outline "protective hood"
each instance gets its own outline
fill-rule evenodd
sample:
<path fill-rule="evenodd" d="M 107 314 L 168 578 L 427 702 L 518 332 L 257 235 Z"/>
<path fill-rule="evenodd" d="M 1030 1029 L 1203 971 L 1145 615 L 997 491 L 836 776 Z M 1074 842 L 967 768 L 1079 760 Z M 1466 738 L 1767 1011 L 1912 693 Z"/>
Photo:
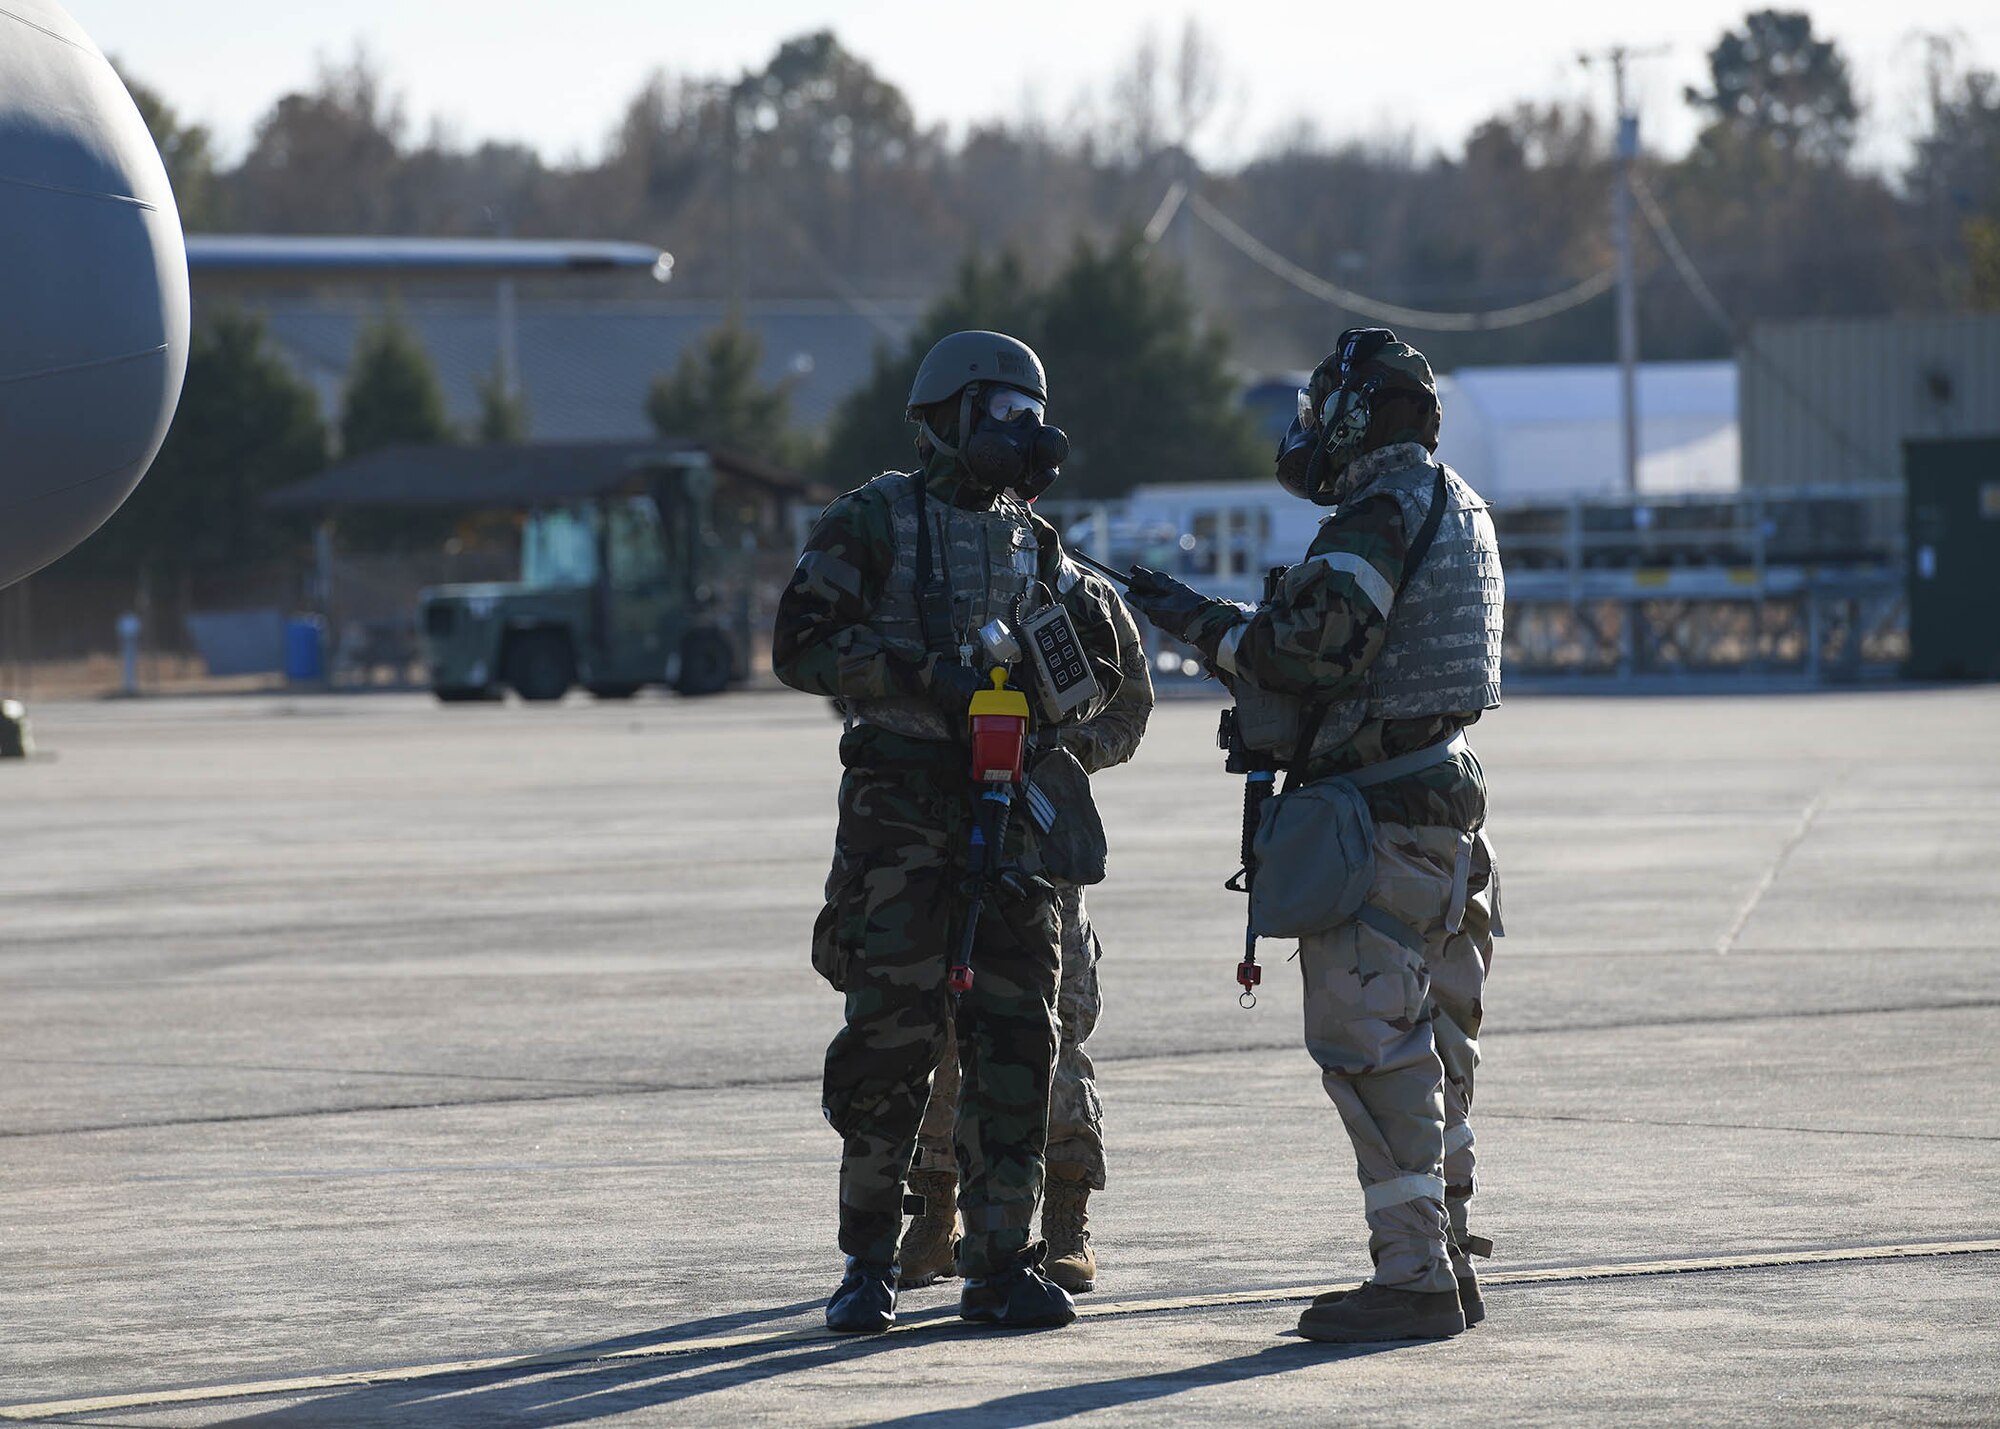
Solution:
<path fill-rule="evenodd" d="M 1399 440 L 1414 439 L 1435 442 L 1437 411 L 1435 384 L 1427 359 L 1386 328 L 1360 328 L 1344 331 L 1335 350 L 1316 367 L 1306 388 L 1299 392 L 1298 415 L 1280 443 L 1275 460 L 1276 479 L 1290 493 L 1320 505 L 1338 504 L 1347 467 L 1363 452 Z M 1426 434 L 1382 431 L 1387 424 L 1377 420 L 1387 397 L 1417 397 L 1429 405 Z"/>

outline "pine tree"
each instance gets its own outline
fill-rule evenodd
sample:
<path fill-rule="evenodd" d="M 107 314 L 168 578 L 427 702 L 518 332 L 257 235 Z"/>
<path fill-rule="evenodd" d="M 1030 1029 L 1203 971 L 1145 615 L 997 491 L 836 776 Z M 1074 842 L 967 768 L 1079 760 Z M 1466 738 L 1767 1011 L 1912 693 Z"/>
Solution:
<path fill-rule="evenodd" d="M 1051 392 L 1049 419 L 1069 432 L 1073 448 L 1056 495 L 1115 497 L 1141 483 L 1236 479 L 1270 474 L 1271 464 L 1238 400 L 1238 384 L 1228 368 L 1226 339 L 1200 321 L 1179 270 L 1129 233 L 1099 248 L 1084 239 L 1044 296 L 1043 343 L 1038 349 L 1048 369 Z"/>
<path fill-rule="evenodd" d="M 710 331 L 699 345 L 684 350 L 673 372 L 655 377 L 645 403 L 646 414 L 662 437 L 703 443 L 786 466 L 799 464 L 804 455 L 802 437 L 791 428 L 790 391 L 787 383 L 765 384 L 757 377 L 763 354 L 761 339 L 741 325 L 729 323 Z"/>
<path fill-rule="evenodd" d="M 449 442 L 453 436 L 435 369 L 418 340 L 393 311 L 362 330 L 351 361 L 340 420 L 342 454 L 349 459 L 384 446 Z"/>
<path fill-rule="evenodd" d="M 530 435 L 530 419 L 526 399 L 519 392 L 509 392 L 496 372 L 478 380 L 477 388 L 480 411 L 474 435 L 479 442 L 490 444 L 517 444 L 527 441 Z"/>
<path fill-rule="evenodd" d="M 1032 290 L 1016 255 L 963 261 L 953 290 L 931 309 L 901 350 L 878 349 L 869 380 L 836 411 L 823 470 L 834 484 L 852 486 L 880 471 L 913 463 L 912 429 L 902 416 L 912 381 L 925 353 L 943 335 L 970 327 L 999 330 L 1029 343 L 1043 360 L 1050 385 L 1048 420 L 1068 432 L 1073 449 L 1055 496 L 1116 496 L 1143 482 L 1228 479 L 1267 473 L 1269 465 L 1239 404 L 1222 335 L 1201 325 L 1178 270 L 1162 261 L 1130 234 L 1101 248 L 1082 241 L 1046 290 Z"/>

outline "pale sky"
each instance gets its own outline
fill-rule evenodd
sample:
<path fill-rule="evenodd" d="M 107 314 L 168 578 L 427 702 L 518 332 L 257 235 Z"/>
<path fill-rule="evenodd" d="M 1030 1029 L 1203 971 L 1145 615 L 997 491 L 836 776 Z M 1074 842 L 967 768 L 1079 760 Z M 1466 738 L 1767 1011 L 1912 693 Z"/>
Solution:
<path fill-rule="evenodd" d="M 623 105 L 653 69 L 732 76 L 763 63 L 783 38 L 825 27 L 907 93 L 921 121 L 961 128 L 969 120 L 1037 111 L 1057 119 L 1084 93 L 1101 93 L 1150 27 L 1166 41 L 1193 15 L 1222 53 L 1226 99 L 1196 146 L 1209 162 L 1238 160 L 1302 116 L 1333 139 L 1414 133 L 1421 145 L 1455 150 L 1470 126 L 1520 99 L 1585 98 L 1610 111 L 1608 76 L 1578 67 L 1576 53 L 1615 45 L 1668 47 L 1664 57 L 1634 63 L 1631 76 L 1648 144 L 1677 151 L 1694 129 L 1680 89 L 1705 78 L 1704 54 L 1722 30 L 1768 0 L 1684 0 L 1672 6 L 1608 5 L 1601 0 L 1432 0 L 1426 4 L 1345 4 L 1228 0 L 1176 5 L 1130 0 L 1013 0 L 985 5 L 907 3 L 903 0 L 561 0 L 68 0 L 70 10 L 100 45 L 192 119 L 211 125 L 226 156 L 239 152 L 259 114 L 281 93 L 310 83 L 318 57 L 346 58 L 360 42 L 379 61 L 419 131 L 440 119 L 457 141 L 499 138 L 529 143 L 551 158 L 597 154 Z M 1893 160 L 1916 112 L 1920 70 L 1917 31 L 1957 31 L 1978 63 L 2000 68 L 2000 5 L 1991 0 L 1823 0 L 1808 4 L 1818 30 L 1841 43 L 1878 132 L 1869 157 Z"/>

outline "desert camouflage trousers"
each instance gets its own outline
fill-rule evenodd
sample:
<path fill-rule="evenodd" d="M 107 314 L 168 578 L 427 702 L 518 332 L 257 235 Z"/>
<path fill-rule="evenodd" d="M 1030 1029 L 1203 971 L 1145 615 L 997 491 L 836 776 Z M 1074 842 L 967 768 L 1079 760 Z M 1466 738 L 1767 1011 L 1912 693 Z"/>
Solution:
<path fill-rule="evenodd" d="M 1475 1188 L 1475 1140 L 1470 1126 L 1485 975 L 1491 962 L 1496 882 L 1485 838 L 1447 828 L 1378 824 L 1375 832 L 1376 876 L 1366 902 L 1408 928 L 1411 946 L 1365 922 L 1350 922 L 1300 941 L 1306 1043 L 1355 1150 L 1378 1283 L 1411 1290 L 1452 1290 L 1456 1271 L 1469 1269 L 1467 1213 Z"/>
<path fill-rule="evenodd" d="M 894 1260 L 902 1227 L 902 1198 L 933 1076 L 953 1044 L 964 1093 L 958 1099 L 954 1139 L 966 1232 L 959 1263 L 966 1275 L 987 1275 L 1008 1267 L 1029 1243 L 1042 1186 L 1051 1078 L 1057 1042 L 1054 1008 L 1061 961 L 1055 908 L 1047 895 L 1017 896 L 995 887 L 977 925 L 973 985 L 955 1009 L 944 982 L 967 915 L 963 864 L 974 800 L 969 782 L 934 778 L 919 770 L 850 768 L 842 780 L 834 865 L 815 938 L 814 964 L 846 993 L 845 1023 L 825 1055 L 824 1115 L 844 1140 L 840 1176 L 840 1249 L 882 1263 Z"/>
<path fill-rule="evenodd" d="M 1097 1024 L 1101 1010 L 1097 964 L 1102 950 L 1088 916 L 1082 887 L 1061 886 L 1056 899 L 1062 950 L 1058 1012 L 1060 1039 L 1052 1087 L 1046 1160 L 1048 1175 L 1085 1184 L 1099 1191 L 1106 1186 L 1106 1165 L 1102 1129 L 1102 1106 L 1094 1079 L 1094 1066 L 1082 1046 Z M 953 1124 L 961 1086 L 954 1055 L 948 1054 L 940 1065 L 921 1124 L 916 1165 L 920 1168 L 950 1168 L 953 1163 Z"/>

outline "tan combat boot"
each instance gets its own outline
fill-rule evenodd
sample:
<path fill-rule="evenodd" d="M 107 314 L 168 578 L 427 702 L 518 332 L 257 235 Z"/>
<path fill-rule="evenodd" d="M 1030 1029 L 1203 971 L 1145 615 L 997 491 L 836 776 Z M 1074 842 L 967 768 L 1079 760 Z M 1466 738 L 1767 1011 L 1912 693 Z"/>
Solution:
<path fill-rule="evenodd" d="M 943 1278 L 957 1275 L 956 1252 L 961 1238 L 957 1210 L 957 1175 L 947 1170 L 913 1170 L 908 1177 L 909 1191 L 924 1198 L 924 1213 L 912 1219 L 904 1231 L 899 1252 L 899 1286 L 906 1289 L 928 1286 Z"/>
<path fill-rule="evenodd" d="M 1046 1183 L 1041 1227 L 1048 1249 L 1043 1271 L 1048 1279 L 1073 1295 L 1093 1290 L 1098 1268 L 1088 1229 L 1087 1202 L 1091 1189 L 1086 1182 L 1050 1176 Z"/>

